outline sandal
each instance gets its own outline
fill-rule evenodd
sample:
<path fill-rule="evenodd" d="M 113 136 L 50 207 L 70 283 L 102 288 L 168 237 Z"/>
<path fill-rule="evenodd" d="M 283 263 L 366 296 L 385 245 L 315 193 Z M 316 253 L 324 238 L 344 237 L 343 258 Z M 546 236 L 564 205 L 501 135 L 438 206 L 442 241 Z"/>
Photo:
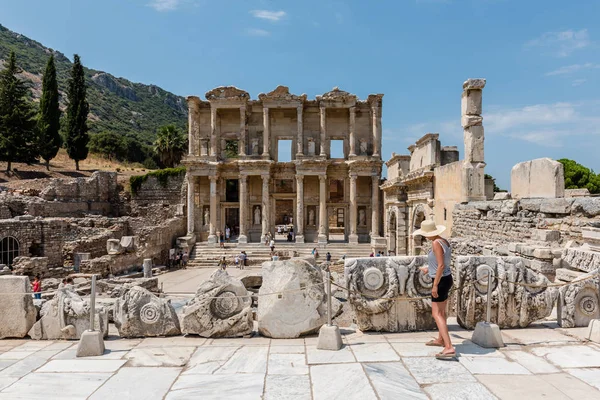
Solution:
<path fill-rule="evenodd" d="M 435 355 L 436 359 L 441 360 L 449 360 L 456 359 L 456 352 L 449 353 L 445 353 L 441 352 Z"/>
<path fill-rule="evenodd" d="M 433 339 L 429 341 L 424 345 L 429 346 L 444 347 L 443 343 L 440 343 L 438 342 L 434 339 Z"/>

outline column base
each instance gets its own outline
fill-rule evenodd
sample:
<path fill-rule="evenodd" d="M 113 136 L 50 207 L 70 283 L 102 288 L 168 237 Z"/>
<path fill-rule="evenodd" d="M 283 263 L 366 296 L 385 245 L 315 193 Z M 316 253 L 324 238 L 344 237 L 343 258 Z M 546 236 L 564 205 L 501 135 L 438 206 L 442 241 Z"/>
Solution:
<path fill-rule="evenodd" d="M 296 153 L 296 158 L 300 158 L 304 157 L 304 153 Z"/>
<path fill-rule="evenodd" d="M 385 255 L 386 254 L 387 246 L 387 241 L 384 237 L 376 236 L 372 236 L 371 239 L 371 245 L 376 252 L 379 251 L 383 251 Z"/>
<path fill-rule="evenodd" d="M 317 242 L 320 244 L 326 244 L 328 243 L 328 239 L 327 235 L 321 234 L 319 234 L 318 237 Z"/>
<path fill-rule="evenodd" d="M 212 234 L 213 235 L 209 235 L 207 241 L 210 244 L 216 244 L 218 241 L 218 239 L 216 235 Z"/>
<path fill-rule="evenodd" d="M 356 234 L 350 234 L 348 238 L 349 244 L 358 244 L 358 235 Z"/>
<path fill-rule="evenodd" d="M 296 243 L 305 243 L 305 240 L 303 235 L 296 235 L 295 240 Z"/>
<path fill-rule="evenodd" d="M 238 237 L 238 243 L 242 243 L 244 244 L 248 243 L 248 239 L 246 235 L 241 235 L 241 233 Z"/>

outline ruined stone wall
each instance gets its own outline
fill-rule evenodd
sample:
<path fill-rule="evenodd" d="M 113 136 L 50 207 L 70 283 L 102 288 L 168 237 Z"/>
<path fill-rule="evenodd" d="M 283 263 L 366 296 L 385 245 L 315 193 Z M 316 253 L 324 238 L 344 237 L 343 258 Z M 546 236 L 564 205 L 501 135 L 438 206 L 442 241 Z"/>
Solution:
<path fill-rule="evenodd" d="M 460 202 L 462 194 L 462 162 L 458 161 L 453 163 L 438 167 L 434 172 L 434 192 L 435 196 L 434 211 L 434 219 L 436 223 L 447 227 L 448 232 L 452 232 L 453 222 L 453 211 L 456 204 Z"/>
<path fill-rule="evenodd" d="M 135 193 L 131 193 L 131 198 L 128 215 L 135 217 L 142 216 L 148 218 L 149 224 L 157 224 L 166 219 L 174 217 L 178 212 L 178 207 L 184 203 L 187 186 L 185 180 L 185 174 L 182 173 L 176 176 L 170 176 L 167 180 L 166 184 L 161 183 L 156 177 L 150 176 L 148 178 Z"/>
<path fill-rule="evenodd" d="M 65 235 L 65 243 L 63 248 L 63 252 L 65 263 L 72 264 L 74 253 L 90 253 L 92 258 L 98 257 L 107 254 L 107 239 L 119 239 L 123 236 L 129 235 L 130 230 L 128 217 L 120 218 L 89 218 L 77 220 L 72 219 Z"/>

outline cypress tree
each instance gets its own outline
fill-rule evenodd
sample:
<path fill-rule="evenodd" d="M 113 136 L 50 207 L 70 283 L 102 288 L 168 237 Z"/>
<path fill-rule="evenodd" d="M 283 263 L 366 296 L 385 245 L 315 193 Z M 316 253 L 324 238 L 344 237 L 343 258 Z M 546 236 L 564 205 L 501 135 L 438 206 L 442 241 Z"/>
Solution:
<path fill-rule="evenodd" d="M 37 158 L 37 145 L 35 113 L 31 103 L 27 100 L 27 93 L 28 89 L 24 81 L 20 80 L 16 75 L 22 71 L 17 67 L 15 53 L 11 52 L 5 69 L 0 72 L 0 159 L 7 162 L 7 174 L 11 171 L 12 162 L 17 161 L 31 162 Z"/>
<path fill-rule="evenodd" d="M 39 139 L 39 149 L 41 157 L 46 161 L 46 169 L 49 170 L 49 163 L 56 155 L 62 143 L 62 139 L 60 135 L 60 121 L 59 96 L 54 59 L 52 54 L 49 59 L 43 76 L 42 93 L 40 101 L 40 107 L 37 124 Z"/>
<path fill-rule="evenodd" d="M 76 166 L 76 170 L 79 170 L 79 161 L 87 158 L 88 152 L 88 143 L 90 139 L 88 133 L 87 118 L 89 110 L 89 105 L 86 99 L 86 90 L 84 70 L 79 56 L 75 53 L 73 65 L 68 83 L 67 98 L 68 102 L 66 120 L 66 147 L 69 157 L 75 161 Z"/>

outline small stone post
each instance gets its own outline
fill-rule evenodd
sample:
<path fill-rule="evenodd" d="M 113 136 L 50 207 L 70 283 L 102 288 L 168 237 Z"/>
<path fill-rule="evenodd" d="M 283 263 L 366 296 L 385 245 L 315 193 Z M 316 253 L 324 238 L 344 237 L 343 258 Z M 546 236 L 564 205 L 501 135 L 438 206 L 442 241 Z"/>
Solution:
<path fill-rule="evenodd" d="M 482 90 L 486 84 L 486 79 L 469 79 L 463 83 L 463 90 L 461 104 L 461 121 L 464 131 L 465 158 L 463 162 L 462 175 L 462 202 L 475 201 L 485 201 L 485 192 L 484 169 L 485 165 L 484 156 L 484 133 L 482 113 Z"/>
<path fill-rule="evenodd" d="M 317 345 L 317 349 L 328 350 L 340 350 L 342 347 L 342 340 L 340 331 L 338 326 L 332 324 L 331 288 L 331 277 L 329 267 L 327 264 L 327 269 L 325 273 L 325 277 L 326 281 L 325 284 L 327 299 L 327 311 L 328 323 L 320 328 L 318 341 Z"/>
<path fill-rule="evenodd" d="M 143 274 L 144 278 L 152 278 L 152 273 L 153 263 L 152 259 L 144 259 L 143 262 Z"/>
<path fill-rule="evenodd" d="M 78 357 L 99 356 L 103 354 L 105 349 L 103 337 L 103 331 L 95 331 L 95 305 L 96 283 L 96 275 L 92 276 L 90 303 L 90 329 L 82 333 L 78 346 L 76 356 Z"/>
<path fill-rule="evenodd" d="M 491 300 L 493 288 L 492 289 L 493 275 L 493 271 L 491 267 L 485 265 L 480 267 L 488 270 L 488 290 L 487 297 L 486 320 L 485 322 L 478 322 L 472 336 L 471 342 L 485 348 L 497 348 L 504 347 L 504 345 L 499 326 L 491 323 Z"/>

